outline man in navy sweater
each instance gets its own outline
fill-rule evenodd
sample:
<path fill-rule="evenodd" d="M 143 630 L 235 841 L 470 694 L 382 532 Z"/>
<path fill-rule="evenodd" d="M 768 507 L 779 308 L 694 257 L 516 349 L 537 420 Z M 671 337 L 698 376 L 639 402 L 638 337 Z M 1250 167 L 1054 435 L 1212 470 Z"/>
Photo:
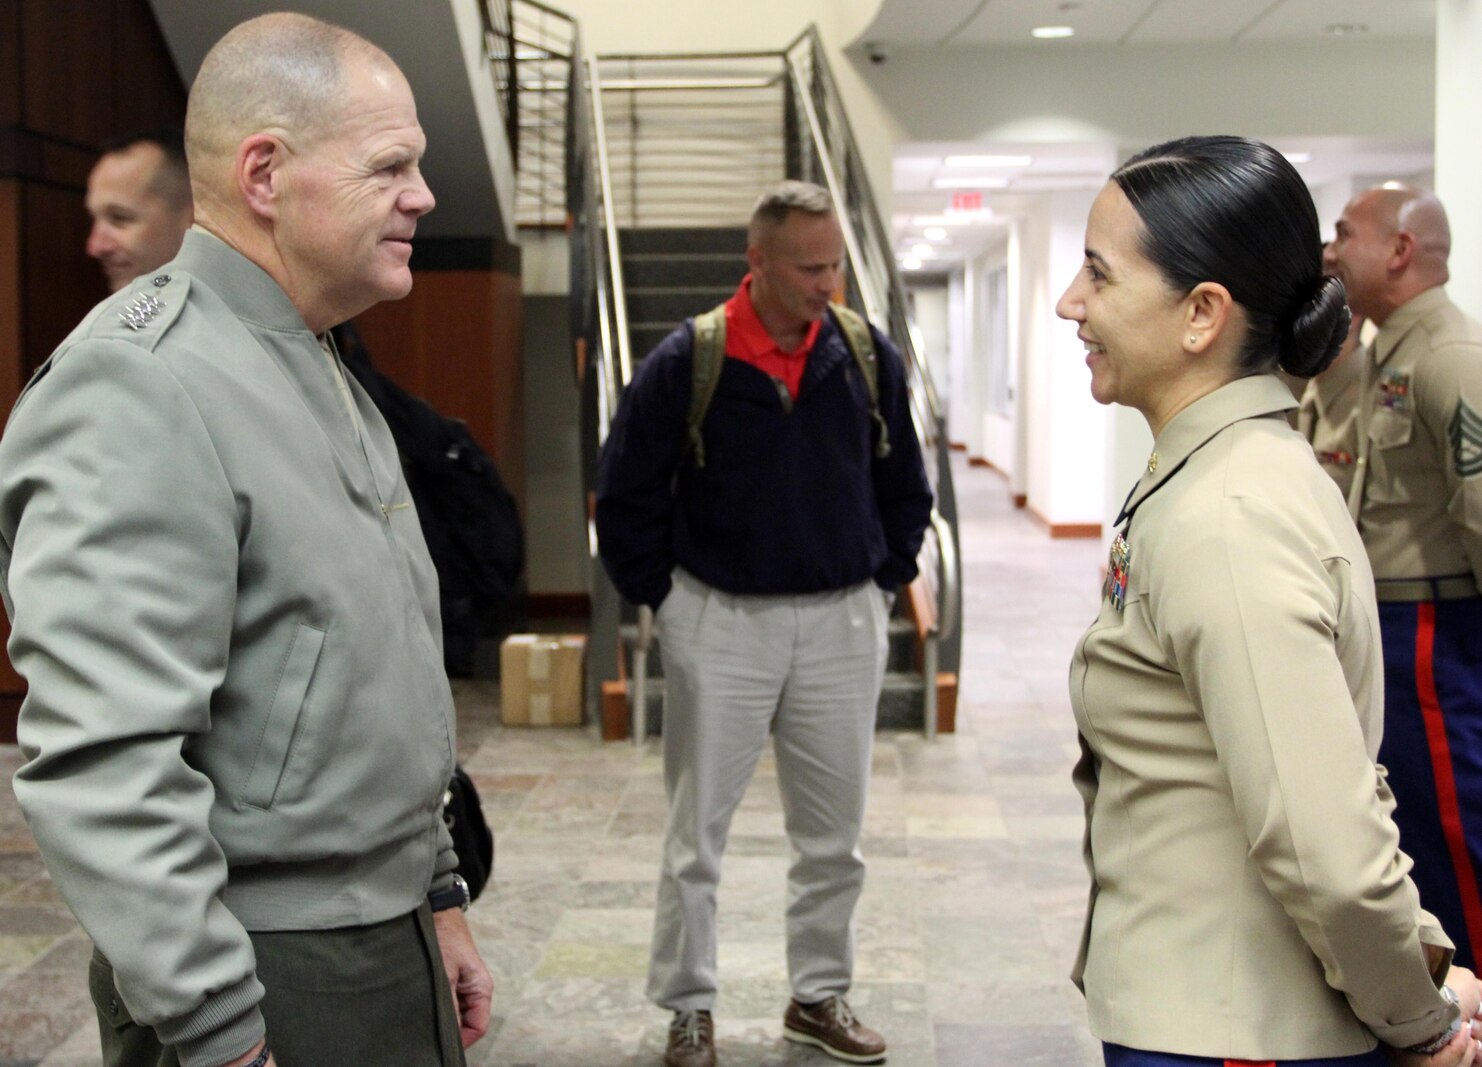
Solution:
<path fill-rule="evenodd" d="M 884 670 L 889 606 L 896 590 L 916 576 L 916 557 L 933 504 L 911 418 L 902 361 L 890 340 L 871 328 L 878 401 L 829 304 L 843 284 L 844 237 L 826 190 L 790 180 L 762 194 L 749 225 L 747 256 L 750 272 L 725 307 L 724 355 L 697 449 L 688 436 L 695 368 L 693 320 L 676 329 L 645 359 L 622 400 L 601 460 L 596 517 L 603 564 L 626 599 L 655 608 L 665 670 L 664 759 L 669 808 L 648 986 L 649 997 L 674 1013 L 665 1061 L 667 1067 L 711 1067 L 715 1062 L 712 1011 L 717 989 L 715 900 L 728 826 L 771 731 L 787 829 L 793 850 L 785 926 L 792 998 L 784 1017 L 784 1035 L 851 1062 L 880 1062 L 886 1041 L 854 1018 L 845 999 L 853 967 L 853 914 L 865 873 L 858 845 L 867 792 L 876 710 Z"/>

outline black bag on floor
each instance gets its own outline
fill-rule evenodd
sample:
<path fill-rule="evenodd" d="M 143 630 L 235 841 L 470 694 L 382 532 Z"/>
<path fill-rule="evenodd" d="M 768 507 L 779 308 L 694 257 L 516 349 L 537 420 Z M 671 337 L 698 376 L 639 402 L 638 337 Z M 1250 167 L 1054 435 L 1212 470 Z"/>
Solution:
<path fill-rule="evenodd" d="M 444 797 L 443 818 L 450 832 L 458 859 L 457 873 L 467 882 L 471 899 L 477 899 L 492 875 L 494 859 L 494 837 L 484 817 L 478 793 L 467 773 L 455 764 L 455 771 Z"/>

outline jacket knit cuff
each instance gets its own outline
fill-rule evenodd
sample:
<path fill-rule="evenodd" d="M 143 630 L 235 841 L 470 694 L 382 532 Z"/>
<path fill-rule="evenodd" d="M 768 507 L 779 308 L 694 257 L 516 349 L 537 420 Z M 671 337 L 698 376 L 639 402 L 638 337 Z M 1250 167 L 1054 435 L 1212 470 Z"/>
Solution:
<path fill-rule="evenodd" d="M 182 1067 L 218 1067 L 244 1054 L 266 1035 L 265 1023 L 258 1006 L 266 992 L 254 974 L 236 984 L 209 995 L 203 1004 L 189 1014 L 157 1024 L 155 1028 L 160 1043 L 174 1047 Z"/>

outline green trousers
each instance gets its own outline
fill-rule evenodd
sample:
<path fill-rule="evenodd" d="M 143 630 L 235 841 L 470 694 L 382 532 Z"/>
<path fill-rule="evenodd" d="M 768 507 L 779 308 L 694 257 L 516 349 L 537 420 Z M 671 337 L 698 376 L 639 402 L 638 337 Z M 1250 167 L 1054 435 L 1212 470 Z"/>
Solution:
<path fill-rule="evenodd" d="M 457 1017 L 438 946 L 430 910 L 425 905 L 405 917 L 369 926 L 334 930 L 251 933 L 259 978 L 267 993 L 260 1006 L 266 1022 L 268 1041 L 278 1067 L 322 1067 L 329 1064 L 394 1064 L 398 1067 L 465 1067 Z M 174 1049 L 160 1044 L 152 1028 L 134 1023 L 117 991 L 110 963 L 96 951 L 90 969 L 90 989 L 99 1020 L 104 1067 L 180 1067 Z"/>

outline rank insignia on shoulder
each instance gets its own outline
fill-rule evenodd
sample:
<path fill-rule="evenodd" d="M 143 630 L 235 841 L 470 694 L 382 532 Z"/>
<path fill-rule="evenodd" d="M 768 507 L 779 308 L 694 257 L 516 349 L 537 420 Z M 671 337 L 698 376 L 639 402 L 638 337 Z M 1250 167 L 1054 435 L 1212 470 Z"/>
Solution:
<path fill-rule="evenodd" d="M 1377 384 L 1379 406 L 1385 409 L 1398 412 L 1407 412 L 1410 408 L 1410 373 L 1394 370 L 1383 371 Z"/>
<path fill-rule="evenodd" d="M 1463 400 L 1459 398 L 1456 410 L 1448 426 L 1448 435 L 1457 472 L 1463 479 L 1482 474 L 1482 417 Z"/>
<path fill-rule="evenodd" d="M 1104 598 L 1109 599 L 1114 609 L 1120 612 L 1124 610 L 1130 569 L 1131 548 L 1123 533 L 1118 533 L 1111 546 L 1106 577 L 1103 589 Z"/>
<path fill-rule="evenodd" d="M 140 293 L 119 311 L 119 317 L 122 323 L 130 329 L 136 331 L 143 329 L 165 306 L 163 301 L 151 294 Z"/>

